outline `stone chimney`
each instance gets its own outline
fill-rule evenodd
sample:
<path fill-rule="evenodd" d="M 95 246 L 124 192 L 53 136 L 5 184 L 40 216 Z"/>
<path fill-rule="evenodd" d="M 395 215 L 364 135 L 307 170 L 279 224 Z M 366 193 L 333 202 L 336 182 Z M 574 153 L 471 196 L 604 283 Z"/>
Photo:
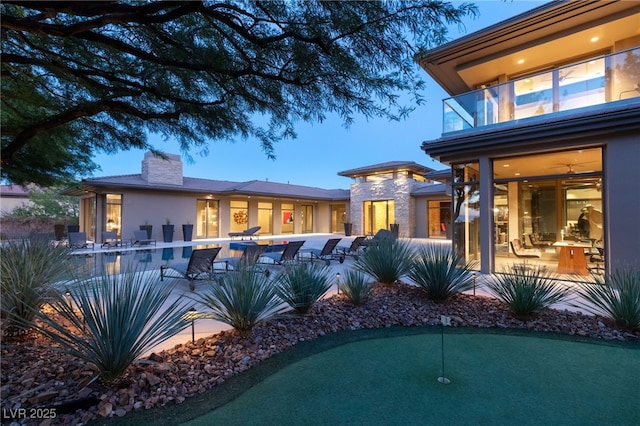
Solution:
<path fill-rule="evenodd" d="M 183 166 L 179 155 L 165 153 L 166 159 L 160 157 L 149 151 L 145 153 L 144 159 L 142 162 L 142 179 L 150 183 L 158 184 L 183 186 Z"/>

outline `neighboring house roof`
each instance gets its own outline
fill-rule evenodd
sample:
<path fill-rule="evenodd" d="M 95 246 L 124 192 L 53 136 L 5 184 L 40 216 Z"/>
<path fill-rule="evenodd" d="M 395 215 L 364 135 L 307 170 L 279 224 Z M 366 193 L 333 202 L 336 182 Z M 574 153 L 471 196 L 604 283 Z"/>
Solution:
<path fill-rule="evenodd" d="M 23 187 L 19 185 L 0 185 L 0 197 L 23 198 L 29 198 L 29 192 L 34 188 L 33 184 L 27 187 Z"/>
<path fill-rule="evenodd" d="M 65 190 L 64 194 L 77 196 L 89 192 L 96 192 L 99 188 L 102 192 L 109 189 L 125 188 L 152 191 L 204 192 L 222 195 L 229 195 L 238 194 L 262 196 L 313 199 L 330 201 L 335 200 L 349 200 L 349 190 L 341 189 L 329 189 L 256 180 L 241 182 L 226 181 L 184 177 L 182 186 L 154 183 L 150 183 L 142 178 L 142 174 L 134 174 L 85 179 L 76 187 Z"/>
<path fill-rule="evenodd" d="M 411 171 L 423 175 L 433 171 L 433 169 L 419 164 L 412 161 L 391 161 L 342 171 L 337 173 L 338 175 L 348 177 L 353 177 L 353 178 L 368 174 L 375 173 L 394 172 L 392 171 L 405 170 Z"/>

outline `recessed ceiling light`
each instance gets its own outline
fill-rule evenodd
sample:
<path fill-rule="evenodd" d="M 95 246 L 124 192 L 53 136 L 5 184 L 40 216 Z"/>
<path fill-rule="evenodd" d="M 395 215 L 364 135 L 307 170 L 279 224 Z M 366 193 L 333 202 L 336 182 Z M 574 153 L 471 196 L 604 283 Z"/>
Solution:
<path fill-rule="evenodd" d="M 516 176 L 520 176 L 520 172 L 516 172 L 515 175 Z"/>
<path fill-rule="evenodd" d="M 595 36 L 590 39 L 590 40 L 592 43 L 595 42 L 599 41 L 599 37 L 597 36 Z"/>
<path fill-rule="evenodd" d="M 509 164 L 505 164 L 504 163 L 503 167 L 507 168 L 511 166 Z"/>
<path fill-rule="evenodd" d="M 517 64 L 523 64 L 525 62 L 524 59 L 519 59 L 517 62 Z"/>

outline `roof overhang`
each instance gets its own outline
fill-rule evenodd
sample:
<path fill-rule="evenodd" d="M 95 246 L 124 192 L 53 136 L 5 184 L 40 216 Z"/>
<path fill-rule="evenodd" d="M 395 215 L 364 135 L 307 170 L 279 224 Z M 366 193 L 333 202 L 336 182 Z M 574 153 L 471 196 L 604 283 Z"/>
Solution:
<path fill-rule="evenodd" d="M 433 49 L 416 54 L 416 62 L 451 96 L 475 90 L 478 85 L 488 83 L 497 76 L 496 70 L 502 70 L 506 73 L 518 74 L 517 58 L 526 51 L 532 56 L 521 71 L 531 73 L 567 60 L 564 46 L 570 43 L 574 56 L 584 56 L 608 49 L 617 40 L 640 35 L 640 2 L 632 1 L 557 1 L 551 2 Z M 596 44 L 585 42 L 586 33 L 597 29 L 603 34 Z"/>

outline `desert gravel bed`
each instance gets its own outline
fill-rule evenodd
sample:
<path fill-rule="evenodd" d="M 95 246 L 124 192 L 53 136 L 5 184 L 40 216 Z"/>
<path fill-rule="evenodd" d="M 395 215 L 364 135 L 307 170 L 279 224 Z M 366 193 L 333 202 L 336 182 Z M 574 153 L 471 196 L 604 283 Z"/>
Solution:
<path fill-rule="evenodd" d="M 98 382 L 89 383 L 93 373 L 86 365 L 65 355 L 51 350 L 43 337 L 25 336 L 18 342 L 3 341 L 1 352 L 1 392 L 3 414 L 20 409 L 33 410 L 38 407 L 47 409 L 55 407 L 56 418 L 13 421 L 3 418 L 3 424 L 78 425 L 99 418 L 126 415 L 128 411 L 151 409 L 158 406 L 182 403 L 186 398 L 201 393 L 250 368 L 260 362 L 299 343 L 338 331 L 397 326 L 439 325 L 441 315 L 449 315 L 453 327 L 499 327 L 576 335 L 596 339 L 640 342 L 640 332 L 630 332 L 617 328 L 602 318 L 564 310 L 546 310 L 533 319 L 525 322 L 515 319 L 503 305 L 491 298 L 461 294 L 444 303 L 431 302 L 418 288 L 399 283 L 392 286 L 377 286 L 367 304 L 353 307 L 342 295 L 335 295 L 316 304 L 308 315 L 275 318 L 259 324 L 250 337 L 240 337 L 230 330 L 151 355 L 153 363 L 137 364 L 130 368 L 125 378 L 115 386 L 108 387 Z"/>

